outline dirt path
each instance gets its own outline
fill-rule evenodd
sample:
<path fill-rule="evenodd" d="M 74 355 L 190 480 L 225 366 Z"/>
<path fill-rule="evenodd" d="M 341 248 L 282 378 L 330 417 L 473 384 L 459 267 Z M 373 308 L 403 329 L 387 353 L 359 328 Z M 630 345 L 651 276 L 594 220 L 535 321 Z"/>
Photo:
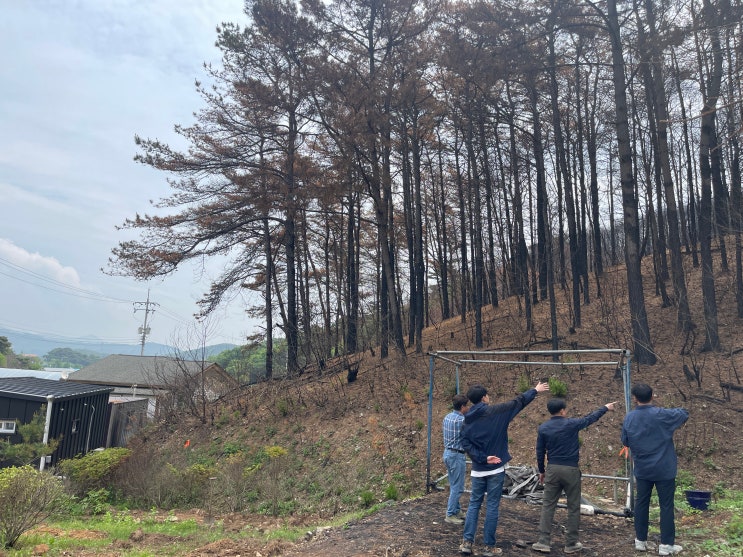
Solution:
<path fill-rule="evenodd" d="M 433 557 L 458 555 L 462 536 L 462 527 L 443 522 L 447 494 L 442 492 L 390 507 L 352 524 L 347 528 L 330 531 L 320 539 L 301 545 L 287 555 L 350 557 L 369 555 L 390 557 L 415 556 Z M 497 535 L 497 546 L 503 548 L 503 555 L 536 555 L 528 545 L 536 541 L 536 533 L 541 507 L 521 501 L 502 499 Z M 615 557 L 634 556 L 634 530 L 630 521 L 619 517 L 602 515 L 581 517 L 581 541 L 588 548 L 583 555 L 611 555 Z M 561 527 L 556 527 L 552 542 L 553 549 L 551 555 L 563 555 L 564 535 Z M 555 524 L 564 524 L 566 516 L 565 509 L 557 509 Z M 477 542 L 481 543 L 483 515 L 481 511 Z"/>
<path fill-rule="evenodd" d="M 389 506 L 372 515 L 349 524 L 345 527 L 321 531 L 311 540 L 289 547 L 282 548 L 275 555 L 313 557 L 343 557 L 381 556 L 388 557 L 438 557 L 459 555 L 458 547 L 461 542 L 462 527 L 443 522 L 447 493 L 436 492 L 422 498 Z M 582 552 L 584 556 L 636 557 L 633 543 L 634 533 L 632 522 L 626 519 L 609 515 L 581 516 L 581 542 L 588 548 Z M 536 541 L 536 531 L 541 507 L 518 500 L 503 499 L 497 535 L 497 545 L 502 548 L 504 556 L 537 556 L 527 545 Z M 564 535 L 562 527 L 566 517 L 565 509 L 557 509 L 551 555 L 563 555 Z M 477 541 L 481 543 L 482 513 Z"/>

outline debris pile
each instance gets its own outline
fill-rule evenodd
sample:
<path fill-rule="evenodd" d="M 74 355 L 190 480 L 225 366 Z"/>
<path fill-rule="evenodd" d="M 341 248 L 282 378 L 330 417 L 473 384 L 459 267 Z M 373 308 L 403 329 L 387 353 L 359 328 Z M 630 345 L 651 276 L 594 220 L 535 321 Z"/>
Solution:
<path fill-rule="evenodd" d="M 539 471 L 533 466 L 522 465 L 520 466 L 507 466 L 505 470 L 505 475 L 503 491 L 503 496 L 512 499 L 526 499 L 529 503 L 541 504 L 543 492 L 543 487 L 539 482 Z"/>

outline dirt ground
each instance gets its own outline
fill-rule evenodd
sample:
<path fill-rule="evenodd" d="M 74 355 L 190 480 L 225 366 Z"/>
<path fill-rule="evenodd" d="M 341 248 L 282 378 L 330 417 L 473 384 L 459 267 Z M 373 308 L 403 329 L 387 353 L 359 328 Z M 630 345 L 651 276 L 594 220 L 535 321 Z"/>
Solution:
<path fill-rule="evenodd" d="M 447 496 L 447 492 L 436 492 L 425 497 L 388 508 L 381 512 L 352 524 L 349 528 L 329 532 L 320 539 L 300 546 L 284 555 L 298 555 L 318 557 L 322 555 L 355 556 L 411 556 L 441 557 L 459 554 L 458 547 L 461 542 L 462 527 L 445 523 L 443 519 Z M 528 546 L 535 541 L 541 507 L 518 500 L 503 499 L 497 532 L 497 546 L 503 549 L 503 555 L 536 555 Z M 581 525 L 581 541 L 588 548 L 583 555 L 634 555 L 633 543 L 634 535 L 631 522 L 623 518 L 610 515 L 582 516 Z M 552 542 L 554 555 L 561 555 L 564 544 L 564 534 L 560 524 L 565 522 L 566 511 L 558 508 Z M 481 543 L 484 508 L 481 513 L 476 544 Z"/>
<path fill-rule="evenodd" d="M 462 527 L 443 522 L 447 496 L 447 491 L 436 491 L 420 498 L 393 504 L 369 516 L 337 528 L 316 530 L 304 541 L 297 544 L 277 543 L 256 547 L 252 541 L 240 542 L 221 540 L 191 553 L 189 557 L 210 556 L 252 556 L 355 557 L 370 556 L 393 557 L 438 557 L 460 555 L 458 548 L 461 541 Z M 587 547 L 581 554 L 589 556 L 635 557 L 633 524 L 631 520 L 611 515 L 581 516 L 580 540 Z M 528 546 L 536 540 L 536 532 L 541 507 L 523 501 L 503 498 L 497 534 L 497 546 L 501 547 L 505 556 L 519 556 L 538 555 Z M 553 528 L 552 555 L 563 555 L 565 510 L 558 508 Z M 481 548 L 483 512 L 482 510 L 475 550 L 477 554 Z"/>
<path fill-rule="evenodd" d="M 92 550 L 66 551 L 64 555 L 79 557 L 115 557 L 132 551 L 158 555 L 186 555 L 192 557 L 431 557 L 458 556 L 462 527 L 445 523 L 443 518 L 448 492 L 436 490 L 420 498 L 390 504 L 371 515 L 337 527 L 308 528 L 305 538 L 297 543 L 276 540 L 267 542 L 250 537 L 235 539 L 225 537 L 187 553 L 182 550 L 184 539 L 160 534 L 147 534 L 138 529 L 126 540 L 118 540 L 108 546 Z M 633 543 L 634 535 L 633 524 L 630 519 L 607 514 L 598 514 L 591 516 L 581 515 L 580 538 L 586 549 L 580 554 L 586 557 L 637 557 Z M 537 556 L 529 547 L 535 540 L 541 507 L 519 499 L 510 499 L 503 497 L 497 534 L 497 546 L 502 548 L 504 556 Z M 195 520 L 205 529 L 220 521 L 228 535 L 250 530 L 261 531 L 277 526 L 269 519 L 233 514 L 207 520 L 202 511 L 168 513 L 168 520 Z M 698 543 L 705 537 L 703 523 L 728 518 L 723 514 L 696 513 L 685 517 L 677 510 L 677 527 L 688 535 L 680 534 L 678 542 L 682 544 Z M 553 525 L 552 555 L 563 555 L 565 510 L 558 507 Z M 54 535 L 80 539 L 99 539 L 103 534 L 90 530 L 54 531 Z M 715 557 L 687 545 L 684 557 Z M 476 555 L 482 550 L 482 511 L 474 550 Z M 43 555 L 49 548 L 39 546 L 32 549 L 32 555 Z M 37 529 L 48 533 L 52 530 L 43 526 Z M 650 539 L 657 542 L 657 536 L 651 533 Z M 462 500 L 466 509 L 467 493 Z"/>

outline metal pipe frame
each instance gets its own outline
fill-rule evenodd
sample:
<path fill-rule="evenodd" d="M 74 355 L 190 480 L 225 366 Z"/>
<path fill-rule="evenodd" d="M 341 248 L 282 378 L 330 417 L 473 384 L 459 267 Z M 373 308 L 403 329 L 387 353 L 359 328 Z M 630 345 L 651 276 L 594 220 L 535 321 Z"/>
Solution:
<path fill-rule="evenodd" d="M 438 359 L 455 365 L 456 394 L 460 392 L 460 366 L 468 364 L 497 364 L 539 366 L 615 366 L 622 369 L 624 398 L 626 413 L 631 407 L 631 353 L 629 349 L 585 349 L 525 351 L 521 350 L 505 351 L 451 351 L 429 352 L 429 384 L 426 485 L 426 493 L 447 475 L 431 483 L 431 446 L 433 399 L 433 390 L 435 371 L 435 360 Z M 594 360 L 574 362 L 519 360 L 506 360 L 497 358 L 507 356 L 545 356 L 579 355 L 587 355 L 604 354 L 614 354 L 619 355 L 618 361 L 600 361 Z M 632 459 L 628 458 L 626 464 L 626 477 L 602 476 L 585 474 L 584 477 L 628 482 L 628 491 L 626 507 L 631 516 L 634 509 L 634 490 Z M 455 356 L 467 356 L 478 357 L 469 359 L 453 358 Z M 478 359 L 492 355 L 493 359 Z"/>

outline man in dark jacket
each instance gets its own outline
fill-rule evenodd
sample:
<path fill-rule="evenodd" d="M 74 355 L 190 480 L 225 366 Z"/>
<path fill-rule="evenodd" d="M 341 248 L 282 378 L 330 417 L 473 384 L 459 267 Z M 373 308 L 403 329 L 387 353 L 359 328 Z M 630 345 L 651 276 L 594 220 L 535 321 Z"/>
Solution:
<path fill-rule="evenodd" d="M 539 426 L 536 447 L 536 453 L 540 484 L 544 483 L 543 503 L 539 528 L 539 540 L 531 546 L 533 550 L 545 553 L 551 552 L 550 542 L 552 523 L 557 502 L 564 489 L 566 495 L 568 515 L 567 521 L 564 553 L 569 554 L 581 551 L 583 547 L 578 540 L 580 517 L 581 485 L 581 472 L 578 466 L 579 460 L 579 432 L 598 420 L 608 411 L 614 411 L 615 403 L 609 403 L 581 418 L 567 418 L 566 400 L 562 398 L 551 398 L 546 405 L 551 418 Z M 545 467 L 545 456 L 549 464 Z"/>
<path fill-rule="evenodd" d="M 673 439 L 674 432 L 686 422 L 689 416 L 688 411 L 682 408 L 664 408 L 653 405 L 653 390 L 648 384 L 638 383 L 630 390 L 636 402 L 636 408 L 627 414 L 624 420 L 621 435 L 622 443 L 629 448 L 634 466 L 634 473 L 636 484 L 635 517 L 635 548 L 639 551 L 647 551 L 649 547 L 648 538 L 649 506 L 653 485 L 656 489 L 660 508 L 660 544 L 657 552 L 662 556 L 679 553 L 683 548 L 675 543 L 674 497 L 677 468 L 677 459 Z"/>
<path fill-rule="evenodd" d="M 519 395 L 509 402 L 490 405 L 487 390 L 481 385 L 472 386 L 467 392 L 467 396 L 473 405 L 466 414 L 462 434 L 462 446 L 469 455 L 472 463 L 471 478 L 471 496 L 466 516 L 463 539 L 460 550 L 463 554 L 471 554 L 479 519 L 479 512 L 486 493 L 487 497 L 485 521 L 483 526 L 484 552 L 479 555 L 489 557 L 502 554 L 502 550 L 495 547 L 499 508 L 504 480 L 505 465 L 512 459 L 508 451 L 508 427 L 512 419 L 536 397 L 537 393 L 550 390 L 548 383 L 539 382 L 535 387 Z"/>

